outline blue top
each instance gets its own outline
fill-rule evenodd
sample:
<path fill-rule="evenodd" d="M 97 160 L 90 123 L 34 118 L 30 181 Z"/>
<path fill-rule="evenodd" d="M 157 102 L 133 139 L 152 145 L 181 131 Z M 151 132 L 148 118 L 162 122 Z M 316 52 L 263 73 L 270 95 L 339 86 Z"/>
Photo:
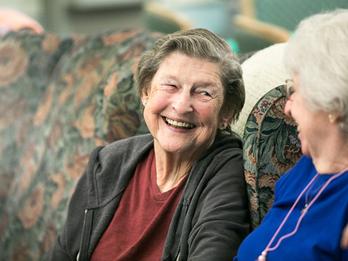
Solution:
<path fill-rule="evenodd" d="M 278 260 L 286 261 L 287 260 L 311 260 L 315 261 L 326 260 L 348 260 L 348 250 L 343 251 L 340 247 L 340 242 L 343 229 L 348 222 L 348 170 L 346 173 L 337 178 L 332 181 L 315 202 L 304 217 L 296 234 L 283 240 L 277 249 L 267 254 L 267 261 Z M 276 184 L 275 191 L 275 200 L 273 205 L 258 228 L 253 231 L 243 242 L 240 247 L 234 261 L 255 261 L 268 244 L 280 224 L 301 192 L 314 176 L 317 172 L 310 157 L 303 156 L 295 166 L 281 177 Z M 271 246 L 271 248 L 277 244 L 279 238 L 293 230 L 307 199 L 307 203 L 313 199 L 322 186 L 332 175 L 324 174 L 320 174 L 316 179 L 301 199 L 285 224 Z"/>

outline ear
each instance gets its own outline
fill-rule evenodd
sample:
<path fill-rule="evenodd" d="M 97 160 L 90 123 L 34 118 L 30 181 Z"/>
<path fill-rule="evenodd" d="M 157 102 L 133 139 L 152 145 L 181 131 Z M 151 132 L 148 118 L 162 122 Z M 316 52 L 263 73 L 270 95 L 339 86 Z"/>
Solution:
<path fill-rule="evenodd" d="M 146 106 L 148 99 L 143 96 L 142 96 L 141 100 L 144 107 Z"/>
<path fill-rule="evenodd" d="M 148 100 L 149 99 L 148 88 L 144 88 L 141 94 L 141 100 L 144 107 L 145 107 Z"/>
<path fill-rule="evenodd" d="M 220 112 L 219 116 L 219 120 L 221 123 L 225 123 L 229 125 L 231 124 L 234 117 L 233 112 L 230 112 L 232 111 L 226 109 L 226 107 L 223 107 Z"/>
<path fill-rule="evenodd" d="M 222 115 L 220 118 L 219 127 L 221 129 L 225 129 L 227 126 L 231 124 L 232 120 L 233 117 L 231 116 L 226 115 Z"/>
<path fill-rule="evenodd" d="M 328 116 L 329 122 L 332 123 L 336 123 L 340 121 L 340 116 L 336 113 L 329 113 Z"/>

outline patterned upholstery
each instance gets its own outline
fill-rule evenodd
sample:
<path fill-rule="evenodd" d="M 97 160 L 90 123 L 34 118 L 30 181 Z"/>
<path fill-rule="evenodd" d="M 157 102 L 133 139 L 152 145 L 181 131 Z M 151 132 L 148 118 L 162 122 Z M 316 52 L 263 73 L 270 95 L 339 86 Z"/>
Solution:
<path fill-rule="evenodd" d="M 66 42 L 51 34 L 35 35 L 25 32 L 11 33 L 2 38 L 0 42 L 0 88 L 1 92 L 0 99 L 1 112 L 0 117 L 0 179 L 0 215 L 1 257 L 5 260 L 23 260 L 29 256 L 29 250 L 21 249 L 21 244 L 14 234 L 24 227 L 32 226 L 27 221 L 25 225 L 14 224 L 14 220 L 19 221 L 25 211 L 30 216 L 35 211 L 35 201 L 31 204 L 34 209 L 21 209 L 21 205 L 8 205 L 11 197 L 17 204 L 20 195 L 16 195 L 11 188 L 12 184 L 22 176 L 21 184 L 19 193 L 23 194 L 29 191 L 29 184 L 38 167 L 35 162 L 39 159 L 34 157 L 34 151 L 28 151 L 24 157 L 24 149 L 31 138 L 30 133 L 35 131 L 32 124 L 36 110 L 45 91 L 56 64 L 64 52 L 69 53 L 70 48 L 75 44 L 71 41 Z M 24 171 L 19 174 L 18 169 L 23 166 Z M 42 145 L 38 144 L 37 151 L 42 150 Z M 19 233 L 19 238 L 23 233 Z"/>
<path fill-rule="evenodd" d="M 0 173 L 0 194 L 1 200 L 0 215 L 1 259 L 6 260 L 39 260 L 44 258 L 64 222 L 68 200 L 87 162 L 89 154 L 94 147 L 115 140 L 147 131 L 142 117 L 140 103 L 133 80 L 133 73 L 141 53 L 153 44 L 158 35 L 137 31 L 123 31 L 121 32 L 108 32 L 89 37 L 69 37 L 64 40 L 50 34 L 34 35 L 29 33 L 13 34 L 0 39 L 0 77 L 1 99 L 0 136 L 1 140 L 0 153 L 1 168 Z"/>
<path fill-rule="evenodd" d="M 254 228 L 259 224 L 269 208 L 271 207 L 273 200 L 274 184 L 279 177 L 297 161 L 301 154 L 300 143 L 297 136 L 296 127 L 292 119 L 286 116 L 283 111 L 285 103 L 285 87 L 281 85 L 269 91 L 256 103 L 249 116 L 246 123 L 244 133 L 244 142 L 245 176 L 248 189 L 252 226 Z"/>

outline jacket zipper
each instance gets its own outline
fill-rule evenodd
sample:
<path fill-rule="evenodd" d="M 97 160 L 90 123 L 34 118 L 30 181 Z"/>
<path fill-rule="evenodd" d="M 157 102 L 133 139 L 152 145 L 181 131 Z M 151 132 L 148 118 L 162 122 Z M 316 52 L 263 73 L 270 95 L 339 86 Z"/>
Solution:
<path fill-rule="evenodd" d="M 90 241 L 90 237 L 92 228 L 93 210 L 91 209 L 85 209 L 84 212 L 84 218 L 83 223 L 81 240 L 79 249 L 78 254 L 76 259 L 77 261 L 81 261 L 88 260 L 88 250 Z M 97 159 L 99 152 L 103 147 L 98 147 L 92 152 L 91 159 L 88 166 L 88 170 L 91 171 L 92 165 L 94 163 L 93 172 L 96 173 L 97 164 L 94 164 L 97 161 Z"/>
<path fill-rule="evenodd" d="M 80 248 L 77 257 L 77 261 L 81 261 L 88 260 L 88 250 L 92 225 L 92 214 L 93 214 L 92 210 L 85 209 L 84 214 L 84 218 L 82 231 L 82 235 L 80 244 Z"/>

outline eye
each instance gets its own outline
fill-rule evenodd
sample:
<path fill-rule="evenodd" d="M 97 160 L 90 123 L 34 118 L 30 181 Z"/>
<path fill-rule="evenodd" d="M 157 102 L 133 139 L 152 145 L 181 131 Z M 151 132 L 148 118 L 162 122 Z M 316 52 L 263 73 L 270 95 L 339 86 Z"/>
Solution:
<path fill-rule="evenodd" d="M 178 88 L 177 87 L 175 84 L 165 83 L 160 85 L 160 89 L 166 91 L 174 91 Z"/>
<path fill-rule="evenodd" d="M 193 95 L 198 99 L 202 101 L 208 101 L 214 98 L 214 95 L 212 90 L 205 88 L 198 88 L 194 89 Z"/>
<path fill-rule="evenodd" d="M 213 96 L 207 91 L 200 91 L 199 93 L 204 96 L 211 97 Z"/>

